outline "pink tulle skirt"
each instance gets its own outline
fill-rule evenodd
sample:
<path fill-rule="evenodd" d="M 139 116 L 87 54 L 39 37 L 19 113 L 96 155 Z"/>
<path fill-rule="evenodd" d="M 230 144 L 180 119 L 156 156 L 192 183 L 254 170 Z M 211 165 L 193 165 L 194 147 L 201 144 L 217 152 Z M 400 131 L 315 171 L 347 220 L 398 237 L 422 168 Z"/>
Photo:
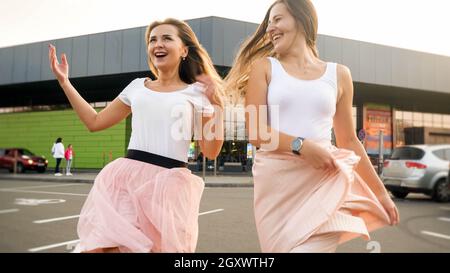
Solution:
<path fill-rule="evenodd" d="M 199 177 L 194 175 L 186 168 L 175 168 L 169 169 L 146 163 L 126 158 L 119 158 L 107 165 L 98 175 L 81 211 L 77 229 L 80 242 L 76 247 L 74 252 L 81 252 L 93 250 L 99 248 L 109 248 L 118 247 L 121 252 L 194 252 L 197 245 L 199 204 L 204 187 L 204 181 Z"/>
<path fill-rule="evenodd" d="M 291 153 L 279 153 L 264 151 L 257 151 L 253 167 L 254 185 L 254 204 L 256 225 L 262 252 L 292 252 L 313 236 L 317 239 L 322 234 L 327 237 L 331 233 L 339 233 L 340 237 L 336 244 L 342 243 L 354 238 L 362 236 L 366 240 L 370 239 L 369 232 L 389 224 L 389 217 L 379 201 L 369 187 L 354 170 L 360 159 L 353 151 L 337 148 L 329 143 L 318 143 L 329 150 L 333 156 L 338 169 L 333 172 L 327 172 L 315 169 L 302 158 Z"/>

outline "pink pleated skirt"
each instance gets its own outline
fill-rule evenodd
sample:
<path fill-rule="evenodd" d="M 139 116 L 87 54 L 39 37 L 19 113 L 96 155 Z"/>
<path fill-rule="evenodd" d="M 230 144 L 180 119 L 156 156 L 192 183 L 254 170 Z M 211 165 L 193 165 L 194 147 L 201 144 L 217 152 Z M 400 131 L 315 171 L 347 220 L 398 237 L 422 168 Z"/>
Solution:
<path fill-rule="evenodd" d="M 82 208 L 77 228 L 80 243 L 76 247 L 74 252 L 82 252 L 102 248 L 118 247 L 121 252 L 195 252 L 198 236 L 198 219 L 200 199 L 204 188 L 204 181 L 199 177 L 194 175 L 186 168 L 175 168 L 169 169 L 146 163 L 126 158 L 119 158 L 109 164 L 99 173 L 89 194 Z"/>
<path fill-rule="evenodd" d="M 357 237 L 362 237 L 369 241 L 369 232 L 389 224 L 389 219 L 388 215 L 372 191 L 354 170 L 360 159 L 353 151 L 337 148 L 329 143 L 318 143 L 329 150 L 332 154 L 338 167 L 336 171 L 330 172 L 315 169 L 302 158 L 291 153 L 280 153 L 265 151 L 257 151 L 253 167 L 254 187 L 254 205 L 256 225 L 262 252 L 290 252 L 313 236 L 337 232 L 341 234 L 338 245 Z"/>

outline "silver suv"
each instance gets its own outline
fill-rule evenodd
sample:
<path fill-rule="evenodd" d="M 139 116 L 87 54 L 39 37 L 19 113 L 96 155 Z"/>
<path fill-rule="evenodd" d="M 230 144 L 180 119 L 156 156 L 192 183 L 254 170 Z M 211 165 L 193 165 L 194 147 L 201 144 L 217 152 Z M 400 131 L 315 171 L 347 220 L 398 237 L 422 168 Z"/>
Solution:
<path fill-rule="evenodd" d="M 384 162 L 384 166 L 381 178 L 387 189 L 397 198 L 405 198 L 410 192 L 419 193 L 423 193 L 431 196 L 435 201 L 442 202 L 446 202 L 450 200 L 449 176 L 450 152 L 450 143 L 443 145 L 409 145 L 395 148 L 390 158 Z"/>

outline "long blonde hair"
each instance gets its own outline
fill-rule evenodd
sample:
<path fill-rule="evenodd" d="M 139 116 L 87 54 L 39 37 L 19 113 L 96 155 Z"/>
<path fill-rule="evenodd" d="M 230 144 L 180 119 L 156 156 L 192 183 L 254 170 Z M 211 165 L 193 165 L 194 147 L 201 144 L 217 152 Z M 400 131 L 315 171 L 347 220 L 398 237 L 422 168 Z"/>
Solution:
<path fill-rule="evenodd" d="M 307 46 L 311 49 L 316 58 L 318 56 L 318 52 L 316 44 L 317 39 L 318 21 L 317 14 L 311 0 L 276 0 L 270 7 L 266 13 L 264 20 L 259 26 L 256 31 L 248 40 L 244 42 L 239 51 L 233 65 L 226 78 L 225 87 L 233 102 L 239 102 L 245 95 L 251 66 L 255 60 L 275 55 L 272 44 L 269 37 L 266 32 L 268 25 L 270 13 L 274 6 L 281 3 L 285 5 L 290 13 L 294 18 L 299 28 L 303 33 L 305 37 Z"/>
<path fill-rule="evenodd" d="M 189 25 L 183 21 L 172 18 L 168 18 L 162 21 L 156 21 L 152 23 L 147 27 L 145 35 L 147 49 L 148 48 L 151 31 L 158 26 L 166 24 L 174 26 L 178 31 L 178 35 L 186 47 L 188 47 L 188 54 L 184 60 L 179 64 L 179 76 L 182 81 L 188 84 L 196 83 L 196 76 L 203 74 L 210 76 L 217 86 L 217 92 L 215 93 L 216 99 L 223 102 L 225 97 L 224 92 L 224 82 L 215 69 L 212 61 L 207 52 L 199 42 L 195 34 Z M 147 60 L 151 71 L 158 78 L 158 71 L 148 56 Z"/>

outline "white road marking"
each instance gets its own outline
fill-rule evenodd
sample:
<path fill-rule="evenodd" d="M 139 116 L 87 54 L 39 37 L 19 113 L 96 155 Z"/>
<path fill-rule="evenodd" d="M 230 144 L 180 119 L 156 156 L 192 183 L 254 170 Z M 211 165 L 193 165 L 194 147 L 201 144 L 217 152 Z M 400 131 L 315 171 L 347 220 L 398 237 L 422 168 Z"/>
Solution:
<path fill-rule="evenodd" d="M 8 209 L 4 210 L 0 210 L 0 214 L 4 214 L 9 213 L 17 212 L 20 210 L 18 209 Z"/>
<path fill-rule="evenodd" d="M 56 218 L 46 219 L 33 221 L 33 223 L 40 224 L 52 222 L 65 220 L 70 219 L 77 218 L 81 215 L 74 215 L 70 216 Z"/>
<path fill-rule="evenodd" d="M 30 206 L 36 206 L 46 204 L 53 204 L 64 203 L 67 201 L 63 199 L 31 199 L 21 198 L 17 198 L 14 203 L 17 205 Z"/>
<path fill-rule="evenodd" d="M 450 218 L 443 217 L 439 217 L 438 220 L 448 222 L 450 222 Z"/>
<path fill-rule="evenodd" d="M 66 245 L 73 245 L 77 244 L 80 240 L 72 240 L 74 241 L 69 241 L 45 246 L 28 249 L 29 252 L 37 252 L 53 248 L 60 247 Z M 199 216 L 202 215 L 214 213 L 219 212 L 225 210 L 223 209 L 218 209 L 214 210 L 208 211 L 200 213 L 199 212 Z M 62 218 L 70 219 L 69 218 L 69 217 L 74 218 L 80 216 L 79 215 L 73 216 L 57 218 L 45 220 L 40 220 L 41 224 L 44 221 L 53 220 L 55 219 L 62 220 Z M 34 221 L 35 223 L 39 221 Z"/>
<path fill-rule="evenodd" d="M 208 211 L 200 213 L 199 212 L 199 216 L 218 212 L 225 210 L 223 209 L 217 209 L 215 210 Z"/>
<path fill-rule="evenodd" d="M 448 235 L 438 233 L 427 231 L 421 231 L 421 233 L 427 235 L 431 236 L 445 239 L 450 240 L 450 236 Z"/>
<path fill-rule="evenodd" d="M 81 215 L 74 215 L 70 216 L 56 218 L 46 219 L 33 221 L 33 223 L 39 224 L 52 222 L 64 220 L 76 218 L 77 218 Z M 217 209 L 215 210 L 207 211 L 199 214 L 199 216 L 218 212 L 225 210 L 223 209 Z"/>
<path fill-rule="evenodd" d="M 31 189 L 41 188 L 58 187 L 63 187 L 70 186 L 81 185 L 84 183 L 73 183 L 71 184 L 56 184 L 50 185 L 32 186 L 20 187 L 8 188 L 4 188 L 0 189 L 1 190 L 14 190 Z"/>
<path fill-rule="evenodd" d="M 0 191 L 3 192 L 9 192 L 26 193 L 33 193 L 50 194 L 62 195 L 79 196 L 88 196 L 88 194 L 81 194 L 71 193 L 57 192 L 53 192 L 37 191 L 33 191 L 19 190 L 15 190 L 1 189 Z"/>
<path fill-rule="evenodd" d="M 33 248 L 27 250 L 30 252 L 37 252 L 49 249 L 54 248 L 60 247 L 66 245 L 70 245 L 78 243 L 81 240 L 74 240 L 70 241 L 49 245 Z"/>
<path fill-rule="evenodd" d="M 62 246 L 67 245 L 71 245 L 75 244 L 79 242 L 79 240 L 72 240 L 74 241 L 69 241 L 45 246 L 33 248 L 28 250 L 30 252 L 37 252 L 45 250 Z M 73 216 L 64 217 L 58 218 L 50 219 L 34 221 L 34 223 L 42 223 L 67 219 L 74 218 L 78 217 L 80 215 L 75 215 Z M 199 216 L 218 212 L 225 210 L 223 209 L 217 209 L 213 210 L 200 213 L 199 212 Z"/>

